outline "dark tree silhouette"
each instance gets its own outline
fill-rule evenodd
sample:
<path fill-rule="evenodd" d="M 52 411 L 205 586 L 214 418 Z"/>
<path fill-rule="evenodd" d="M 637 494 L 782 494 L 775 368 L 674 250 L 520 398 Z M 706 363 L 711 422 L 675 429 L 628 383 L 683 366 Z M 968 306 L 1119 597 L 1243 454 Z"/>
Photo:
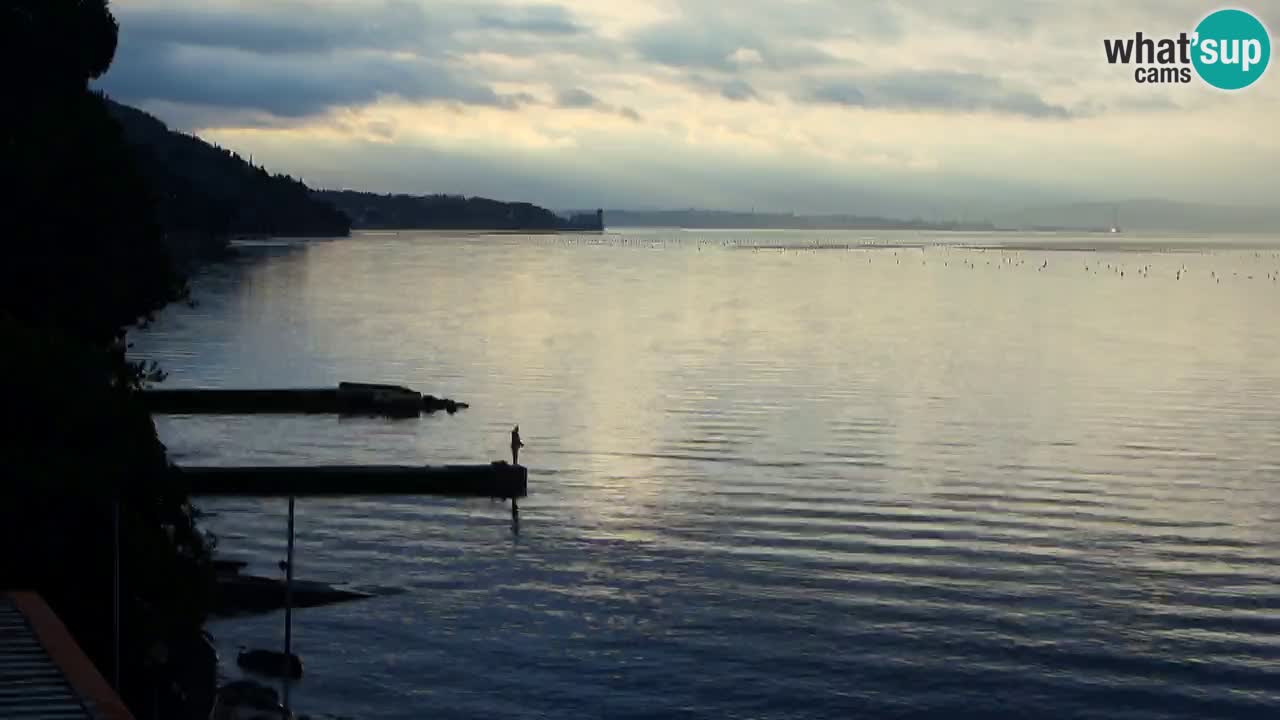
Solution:
<path fill-rule="evenodd" d="M 116 49 L 119 28 L 104 0 L 7 0 L 0 12 L 0 36 L 3 40 L 4 66 L 12 72 L 13 86 L 5 89 L 10 92 L 63 96 L 86 87 L 88 80 L 102 75 L 108 69 Z"/>
<path fill-rule="evenodd" d="M 195 655 L 210 585 L 208 546 L 198 531 L 178 473 L 171 468 L 151 420 L 135 394 L 144 368 L 126 361 L 122 342 L 127 326 L 184 294 L 184 284 L 167 255 L 148 187 L 102 98 L 86 90 L 88 81 L 106 71 L 116 46 L 117 25 L 103 0 L 20 0 L 0 5 L 0 51 L 6 73 L 6 108 L 0 115 L 0 169 L 5 227 L 0 275 L 0 393 L 4 434 L 0 436 L 0 590 L 22 588 L 41 592 L 107 678 L 115 675 L 112 647 L 113 498 L 119 498 L 122 580 L 120 691 L 138 717 L 198 716 L 195 687 L 183 662 Z"/>
<path fill-rule="evenodd" d="M 157 214 L 170 250 L 189 258 L 200 251 L 190 244 L 202 240 L 216 250 L 218 241 L 229 235 L 341 236 L 349 233 L 350 220 L 329 203 L 314 197 L 303 182 L 283 174 L 272 175 L 248 163 L 233 152 L 212 145 L 195 136 L 173 131 L 143 111 L 108 100 L 106 107 L 123 128 L 124 135 L 148 183 L 156 190 Z"/>
<path fill-rule="evenodd" d="M 581 226 L 597 222 L 596 216 L 578 217 L 575 224 L 542 207 L 527 202 L 506 202 L 486 198 L 444 194 L 416 196 L 402 194 L 388 195 L 343 190 L 339 191 L 318 191 L 317 195 L 336 206 L 352 219 L 354 226 L 368 228 L 397 228 L 506 230 L 601 229 Z"/>
<path fill-rule="evenodd" d="M 117 24 L 102 0 L 21 0 L 9 3 L 0 30 L 7 77 L 16 78 L 4 116 L 3 162 L 6 233 L 5 250 L 10 259 L 0 271 L 0 302 L 17 319 L 62 328 L 92 342 L 103 343 L 119 336 L 127 325 L 182 294 L 183 284 L 169 263 L 144 180 L 135 167 L 117 124 L 108 114 L 101 98 L 86 91 L 88 80 L 106 71 L 116 46 Z"/>

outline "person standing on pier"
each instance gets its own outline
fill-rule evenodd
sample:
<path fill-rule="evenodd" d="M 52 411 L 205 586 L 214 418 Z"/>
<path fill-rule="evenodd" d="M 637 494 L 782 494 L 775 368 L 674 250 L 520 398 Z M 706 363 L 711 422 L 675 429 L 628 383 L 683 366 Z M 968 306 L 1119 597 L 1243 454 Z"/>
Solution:
<path fill-rule="evenodd" d="M 513 465 L 518 465 L 518 459 L 519 449 L 523 447 L 524 445 L 520 437 L 518 424 L 516 425 L 511 432 L 511 449 L 513 461 L 512 462 Z"/>

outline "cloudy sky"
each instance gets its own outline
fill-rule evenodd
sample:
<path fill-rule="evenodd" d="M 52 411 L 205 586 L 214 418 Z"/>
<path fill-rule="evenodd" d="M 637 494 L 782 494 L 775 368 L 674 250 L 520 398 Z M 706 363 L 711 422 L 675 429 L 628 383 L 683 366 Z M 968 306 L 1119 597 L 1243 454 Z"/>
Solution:
<path fill-rule="evenodd" d="M 978 218 L 1006 209 L 1065 201 L 1153 197 L 1235 204 L 1273 204 L 1280 181 L 1280 71 L 1273 66 L 1255 86 L 1230 94 L 1202 85 L 1138 85 L 1129 67 L 1107 65 L 1102 38 L 1187 32 L 1218 4 L 1177 0 L 1122 2 L 887 0 L 660 0 L 525 2 L 401 0 L 113 0 L 122 33 L 115 63 L 99 85 L 115 98 L 147 109 L 166 121 L 321 187 L 406 192 L 457 192 L 536 202 L 553 207 L 696 207 Z M 1280 0 L 1239 3 L 1272 28 L 1280 27 Z"/>

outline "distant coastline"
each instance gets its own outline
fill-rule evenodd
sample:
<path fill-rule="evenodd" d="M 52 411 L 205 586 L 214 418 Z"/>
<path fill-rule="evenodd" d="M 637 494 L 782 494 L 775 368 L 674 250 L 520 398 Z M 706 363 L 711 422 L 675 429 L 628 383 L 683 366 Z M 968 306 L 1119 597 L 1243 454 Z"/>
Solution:
<path fill-rule="evenodd" d="M 1280 233 L 1280 211 L 1267 208 L 1221 206 L 1158 200 L 1127 200 L 1118 202 L 1093 202 L 996 212 L 979 220 L 904 218 L 846 213 L 808 214 L 701 209 L 697 208 L 629 210 L 605 208 L 611 227 L 657 227 L 697 229 L 879 230 L 982 232 L 1078 233 L 1116 235 L 1136 232 L 1211 233 Z"/>
<path fill-rule="evenodd" d="M 606 209 L 605 213 L 614 227 L 663 227 L 693 229 L 746 229 L 875 230 L 898 229 L 976 231 L 994 231 L 1000 229 L 988 222 L 933 221 L 916 218 L 904 220 L 873 216 L 863 216 L 846 214 L 800 215 L 792 213 L 765 213 L 692 209 L 672 210 L 634 210 Z"/>
<path fill-rule="evenodd" d="M 1002 225 L 987 221 L 976 222 L 953 220 L 927 220 L 919 218 L 904 219 L 846 214 L 826 214 L 804 215 L 789 213 L 765 213 L 692 209 L 682 210 L 623 210 L 612 209 L 604 211 L 613 227 L 641 227 L 716 230 L 768 230 L 908 230 L 954 232 L 1052 232 L 1107 233 L 1111 228 L 1096 226 L 1036 225 L 1032 226 Z"/>
<path fill-rule="evenodd" d="M 384 194 L 346 190 L 313 190 L 313 196 L 336 207 L 350 219 L 353 229 L 368 229 L 492 230 L 497 231 L 600 231 L 604 229 L 604 210 L 575 212 L 563 216 L 528 202 L 506 202 L 487 198 L 445 194 L 424 195 Z"/>

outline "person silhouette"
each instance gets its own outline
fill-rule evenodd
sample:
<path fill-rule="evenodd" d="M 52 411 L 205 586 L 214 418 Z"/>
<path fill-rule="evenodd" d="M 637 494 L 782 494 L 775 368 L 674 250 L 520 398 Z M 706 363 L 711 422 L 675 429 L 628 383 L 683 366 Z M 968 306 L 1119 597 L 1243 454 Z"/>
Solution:
<path fill-rule="evenodd" d="M 519 433 L 519 426 L 516 424 L 511 432 L 511 437 L 512 465 L 518 465 L 518 459 L 519 449 L 524 446 Z"/>

